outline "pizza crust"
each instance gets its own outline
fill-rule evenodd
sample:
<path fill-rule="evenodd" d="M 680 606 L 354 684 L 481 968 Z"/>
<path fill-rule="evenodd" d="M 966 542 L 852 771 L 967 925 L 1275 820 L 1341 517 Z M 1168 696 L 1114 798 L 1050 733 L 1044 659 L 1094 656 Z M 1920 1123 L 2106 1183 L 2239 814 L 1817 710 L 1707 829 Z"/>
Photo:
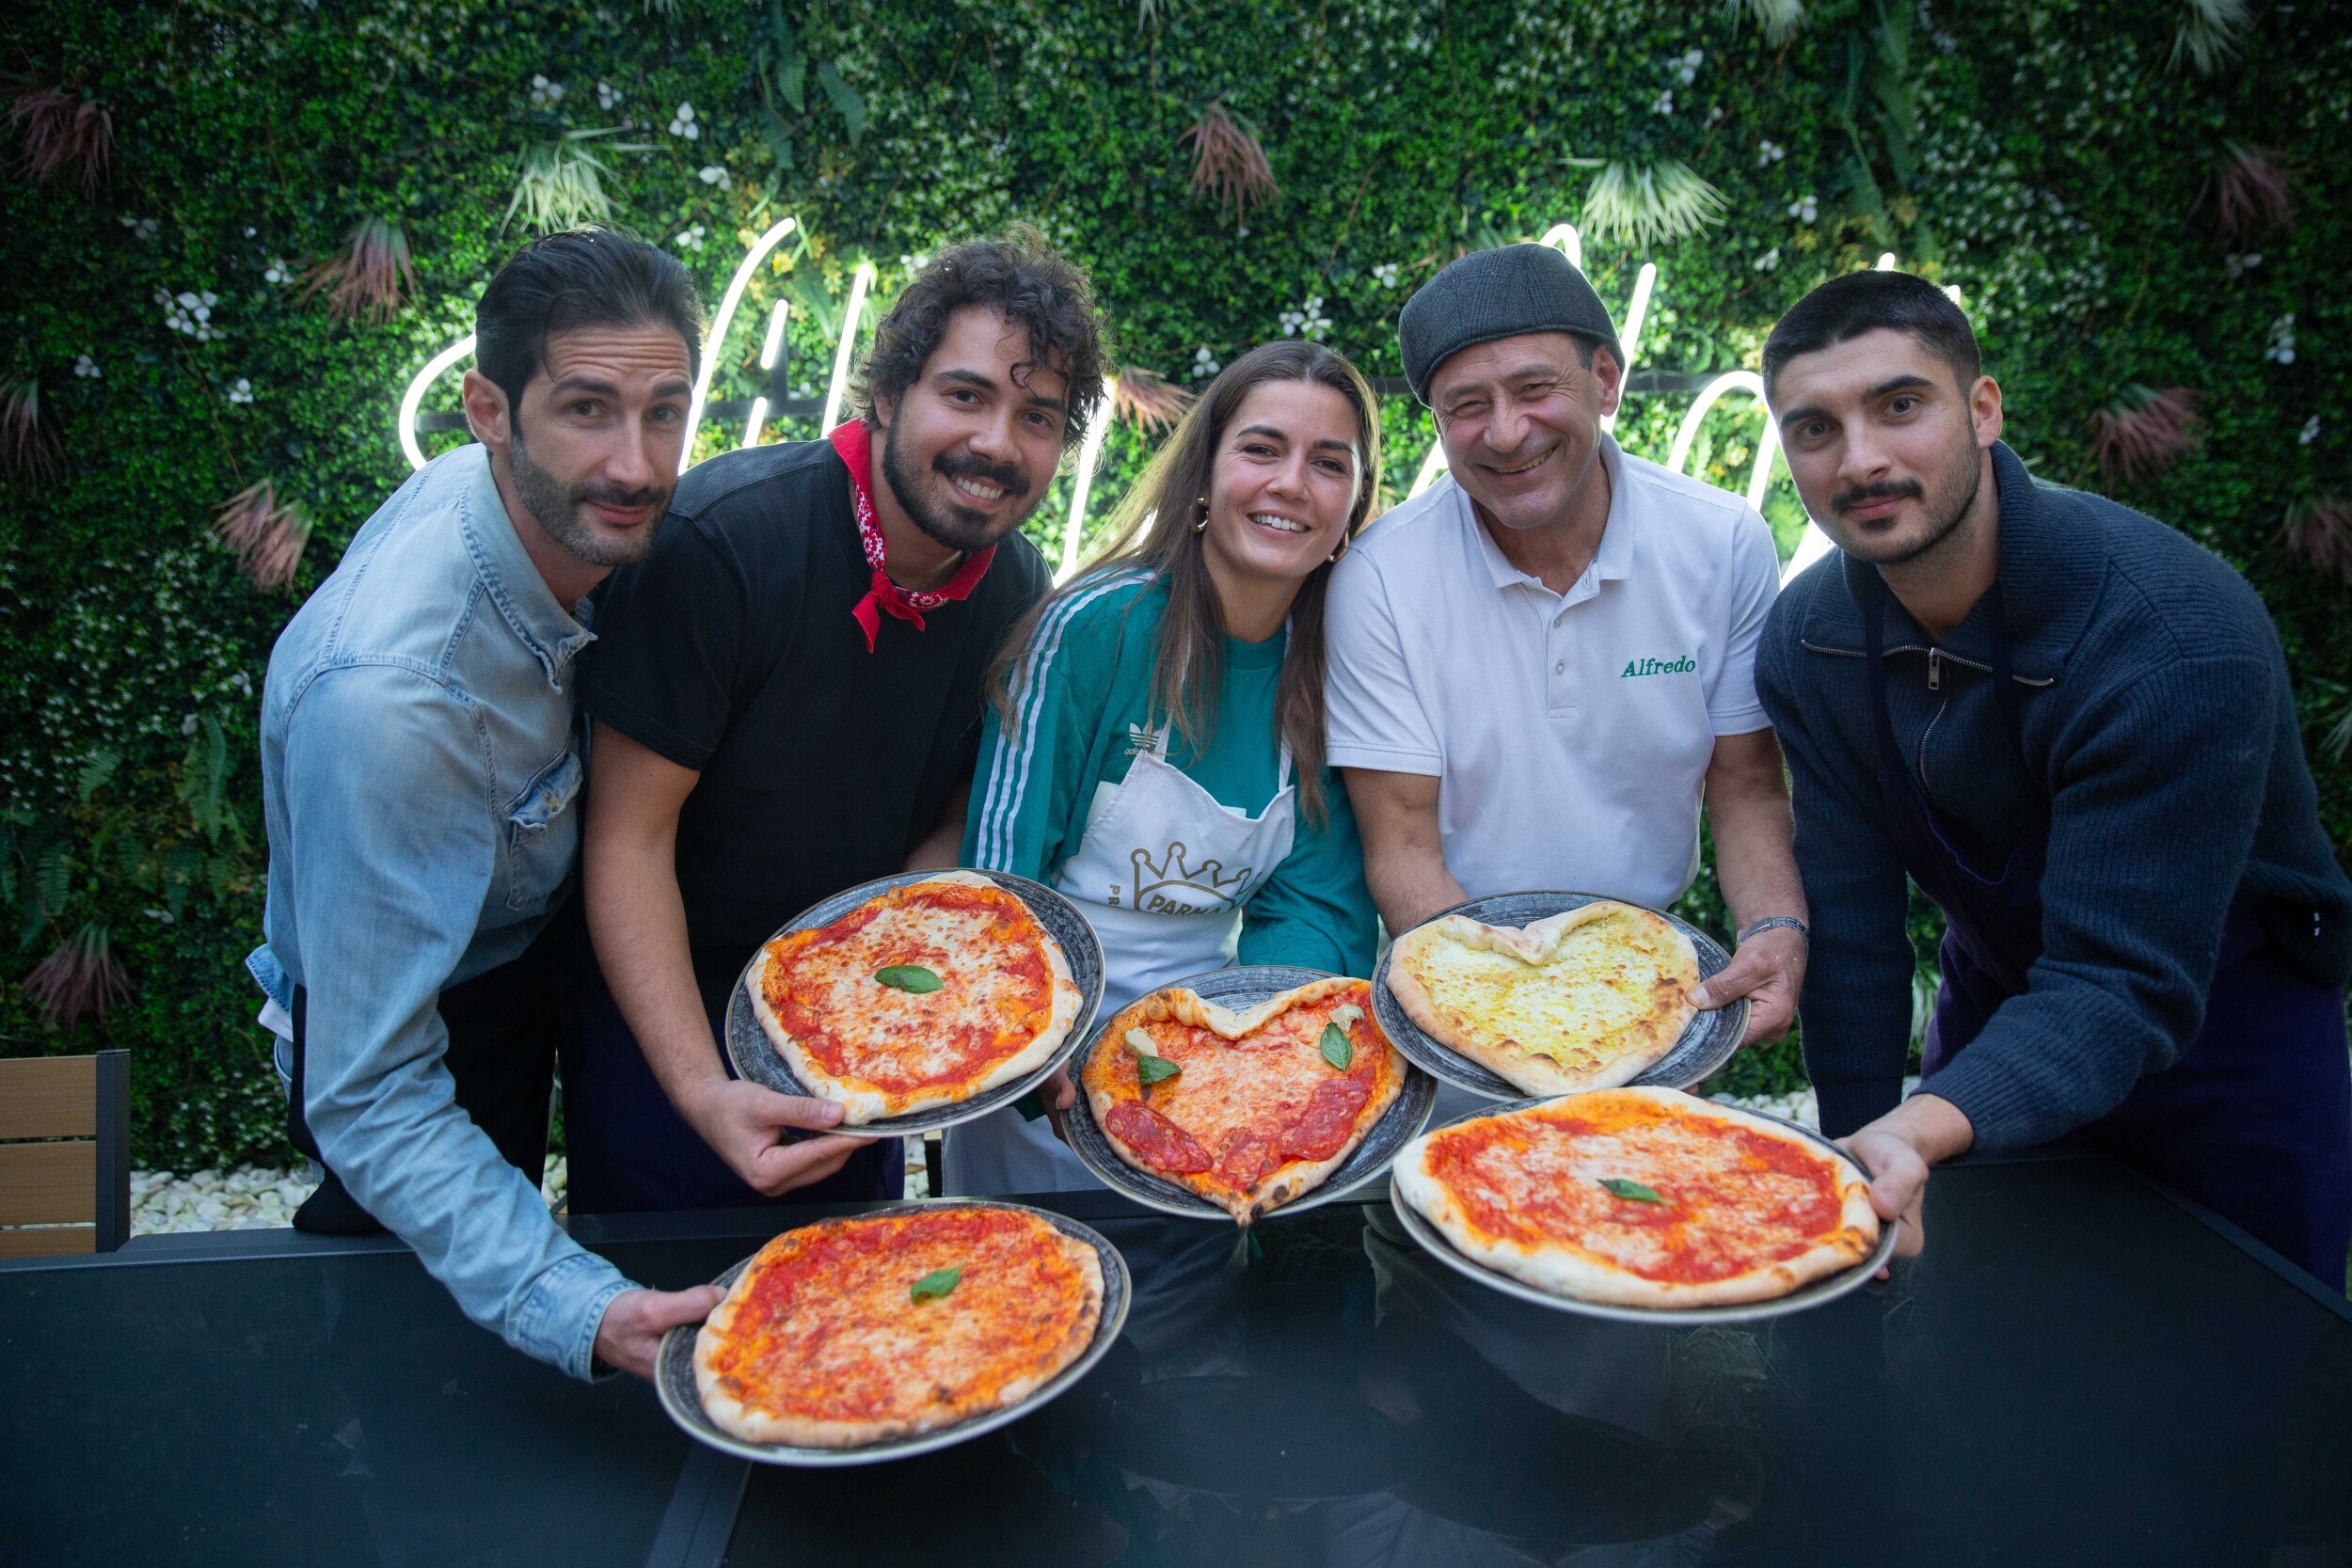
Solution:
<path fill-rule="evenodd" d="M 1448 1183 L 1431 1174 L 1426 1164 L 1433 1141 L 1459 1128 L 1544 1113 L 1550 1105 L 1507 1112 L 1424 1133 L 1401 1150 L 1391 1172 L 1399 1196 L 1435 1226 L 1455 1249 L 1491 1270 L 1559 1296 L 1610 1305 L 1665 1309 L 1737 1305 L 1775 1299 L 1864 1261 L 1879 1243 L 1882 1223 L 1869 1202 L 1869 1180 L 1851 1159 L 1772 1119 L 1673 1089 L 1647 1085 L 1611 1092 L 1652 1100 L 1683 1117 L 1736 1125 L 1792 1146 L 1833 1170 L 1839 1204 L 1838 1227 L 1801 1254 L 1722 1278 L 1690 1283 L 1650 1279 L 1567 1243 L 1534 1247 L 1487 1232 L 1470 1216 Z"/>
<path fill-rule="evenodd" d="M 1159 1170 L 1108 1128 L 1108 1114 L 1121 1097 L 1111 1092 L 1091 1061 L 1083 1076 L 1096 1127 L 1121 1160 L 1136 1169 L 1175 1184 L 1225 1210 L 1241 1227 L 1320 1187 L 1356 1150 L 1402 1092 L 1405 1067 L 1394 1048 L 1380 1037 L 1390 1060 L 1344 1142 L 1331 1157 L 1311 1161 L 1286 1161 L 1248 1191 Z M 1343 976 L 1311 981 L 1238 1013 L 1184 988 L 1171 988 L 1141 997 L 1104 1026 L 1097 1053 L 1117 1050 L 1127 1030 L 1165 1021 L 1199 1027 L 1229 1040 L 1239 1040 L 1287 1011 L 1363 987 L 1367 1005 L 1370 991 L 1365 982 Z M 1381 1031 L 1367 1006 L 1364 1016 L 1377 1037 Z"/>
<path fill-rule="evenodd" d="M 705 1414 L 719 1430 L 746 1442 L 830 1449 L 856 1448 L 935 1431 L 1024 1401 L 1086 1352 L 1099 1328 L 1104 1288 L 1100 1258 L 1092 1244 L 1056 1230 L 1062 1257 L 1077 1273 L 1083 1296 L 1081 1310 L 1045 1365 L 1030 1373 L 1009 1379 L 987 1395 L 940 1401 L 921 1418 L 866 1420 L 831 1419 L 755 1408 L 729 1392 L 713 1360 L 730 1337 L 769 1256 L 769 1249 L 755 1257 L 698 1331 L 694 1354 L 695 1384 Z"/>
<path fill-rule="evenodd" d="M 1519 927 L 1492 926 L 1457 914 L 1446 915 L 1408 931 L 1393 942 L 1386 977 L 1389 990 L 1407 1016 L 1423 1033 L 1532 1095 L 1553 1095 L 1618 1086 L 1629 1083 L 1670 1053 L 1698 1009 L 1690 995 L 1699 983 L 1696 949 L 1686 935 L 1654 911 L 1610 900 L 1597 900 Z M 1647 1006 L 1631 1023 L 1607 1037 L 1602 1062 L 1589 1069 L 1572 1067 L 1495 1034 L 1492 1027 L 1431 993 L 1431 958 L 1443 944 L 1508 956 L 1529 966 L 1542 965 L 1579 927 L 1619 915 L 1632 920 L 1665 960 Z"/>
<path fill-rule="evenodd" d="M 946 1086 L 904 1096 L 894 1105 L 892 1096 L 860 1082 L 834 1077 L 814 1057 L 804 1043 L 790 1034 L 766 1000 L 764 983 L 771 956 L 766 944 L 755 954 L 742 982 L 765 1035 L 795 1078 L 814 1097 L 834 1101 L 845 1108 L 839 1130 L 973 1098 L 1035 1070 L 1048 1061 L 1069 1035 L 1084 999 L 1060 943 L 1039 924 L 1055 987 L 1050 1022 L 1028 1044 L 971 1084 Z M 946 884 L 996 889 L 998 885 L 985 875 L 959 870 L 938 873 L 908 887 Z"/>

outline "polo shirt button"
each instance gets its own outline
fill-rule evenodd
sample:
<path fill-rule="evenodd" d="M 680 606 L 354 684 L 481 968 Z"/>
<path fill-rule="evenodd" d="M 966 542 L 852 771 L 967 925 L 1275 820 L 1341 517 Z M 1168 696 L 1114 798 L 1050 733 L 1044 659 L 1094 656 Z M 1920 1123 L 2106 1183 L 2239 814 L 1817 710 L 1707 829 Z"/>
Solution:
<path fill-rule="evenodd" d="M 1565 661 L 1558 661 L 1554 663 L 1553 672 L 1555 675 L 1564 674 L 1565 667 Z"/>

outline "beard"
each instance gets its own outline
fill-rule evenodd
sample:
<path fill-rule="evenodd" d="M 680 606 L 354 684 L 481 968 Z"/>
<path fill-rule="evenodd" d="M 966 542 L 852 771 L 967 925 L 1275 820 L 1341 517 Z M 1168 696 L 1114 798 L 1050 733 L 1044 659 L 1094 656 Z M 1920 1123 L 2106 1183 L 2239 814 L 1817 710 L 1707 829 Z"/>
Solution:
<path fill-rule="evenodd" d="M 613 567 L 634 563 L 647 556 L 662 520 L 673 487 L 660 486 L 632 491 L 611 485 L 591 484 L 570 485 L 532 460 L 518 422 L 513 433 L 509 451 L 510 469 L 516 495 L 548 537 L 589 566 Z M 626 507 L 654 506 L 660 509 L 647 526 L 632 535 L 607 533 L 581 513 L 589 501 Z"/>
<path fill-rule="evenodd" d="M 1850 552 L 1876 566 L 1900 566 L 1927 555 L 1945 543 L 1973 508 L 1982 482 L 1985 466 L 1972 437 L 1964 439 L 1953 463 L 1935 475 L 1931 488 L 1915 478 L 1849 488 L 1831 497 L 1830 510 L 1841 517 L 1852 506 L 1878 499 L 1909 497 L 1920 500 L 1925 527 L 1915 535 L 1900 541 L 1891 541 L 1879 552 L 1846 546 Z"/>
<path fill-rule="evenodd" d="M 911 520 L 926 535 L 947 548 L 969 553 L 993 546 L 1016 528 L 1035 510 L 1035 503 L 1014 509 L 1003 522 L 993 522 L 986 513 L 959 504 L 948 480 L 953 477 L 976 478 L 1003 488 L 1016 501 L 1029 494 L 1029 482 L 1014 467 L 992 465 L 975 455 L 943 452 L 932 460 L 930 472 L 918 477 L 913 472 L 899 438 L 900 422 L 895 420 L 885 435 L 882 456 L 882 476 Z"/>

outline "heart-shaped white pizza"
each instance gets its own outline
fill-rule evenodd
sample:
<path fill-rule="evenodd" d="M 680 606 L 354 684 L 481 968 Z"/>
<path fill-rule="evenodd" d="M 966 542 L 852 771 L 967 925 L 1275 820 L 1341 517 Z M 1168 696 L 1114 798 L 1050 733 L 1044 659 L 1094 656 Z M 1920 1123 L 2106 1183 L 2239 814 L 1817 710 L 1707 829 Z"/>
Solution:
<path fill-rule="evenodd" d="M 1601 899 L 1521 927 L 1491 926 L 1459 914 L 1442 916 L 1397 938 L 1389 961 L 1388 987 L 1406 1014 L 1426 1035 L 1531 1094 L 1556 1094 L 1626 1085 L 1668 1053 L 1698 1009 L 1691 995 L 1700 981 L 1696 950 L 1687 936 L 1662 916 L 1634 906 Z"/>

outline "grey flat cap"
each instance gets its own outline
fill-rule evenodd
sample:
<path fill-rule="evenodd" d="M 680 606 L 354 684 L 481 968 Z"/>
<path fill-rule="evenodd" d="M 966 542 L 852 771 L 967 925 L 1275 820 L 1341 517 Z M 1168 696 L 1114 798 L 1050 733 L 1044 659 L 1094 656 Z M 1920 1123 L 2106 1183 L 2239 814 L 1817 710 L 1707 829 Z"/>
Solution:
<path fill-rule="evenodd" d="M 1467 348 L 1527 333 L 1565 332 L 1607 344 L 1622 364 L 1623 356 L 1611 317 L 1586 278 L 1561 251 L 1549 245 L 1523 243 L 1472 253 L 1456 260 L 1414 293 L 1400 313 L 1399 337 L 1406 375 L 1415 396 L 1426 404 L 1430 380 L 1445 359 Z"/>

